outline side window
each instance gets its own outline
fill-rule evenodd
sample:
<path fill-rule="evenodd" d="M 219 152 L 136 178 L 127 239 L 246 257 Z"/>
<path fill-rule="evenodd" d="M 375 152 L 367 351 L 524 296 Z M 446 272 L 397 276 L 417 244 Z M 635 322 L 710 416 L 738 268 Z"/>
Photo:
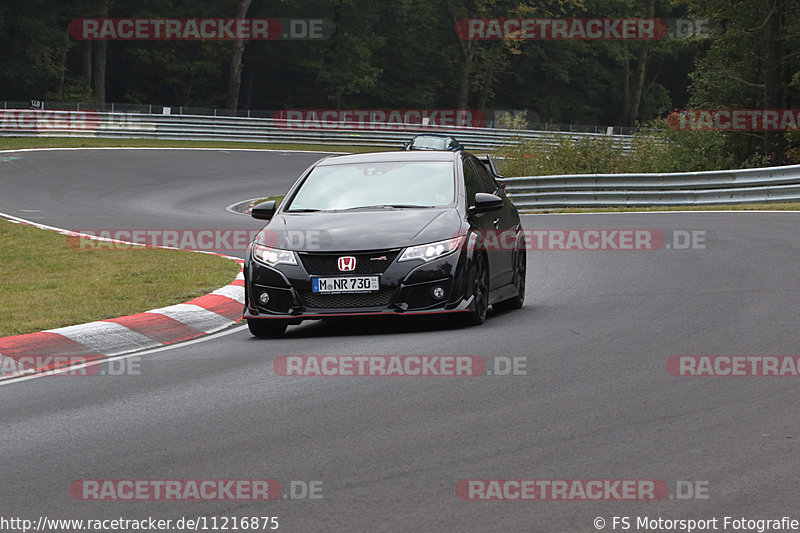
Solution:
<path fill-rule="evenodd" d="M 484 188 L 484 192 L 494 193 L 499 188 L 494 180 L 490 175 L 488 171 L 482 163 L 474 161 L 471 161 L 475 166 Z"/>
<path fill-rule="evenodd" d="M 474 205 L 475 201 L 475 194 L 479 192 L 487 192 L 482 181 L 471 160 L 467 159 L 463 159 L 463 170 L 467 199 L 467 205 L 470 206 Z"/>

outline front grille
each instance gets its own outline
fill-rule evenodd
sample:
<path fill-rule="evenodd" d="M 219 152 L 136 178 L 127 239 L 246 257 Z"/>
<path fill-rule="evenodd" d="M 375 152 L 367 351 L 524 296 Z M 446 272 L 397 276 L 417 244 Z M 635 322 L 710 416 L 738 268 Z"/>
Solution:
<path fill-rule="evenodd" d="M 301 261 L 308 274 L 314 276 L 338 275 L 342 274 L 338 267 L 338 259 L 343 256 L 352 256 L 356 258 L 356 265 L 355 270 L 346 272 L 347 275 L 367 275 L 382 274 L 399 254 L 399 250 L 386 250 L 364 253 L 355 253 L 349 254 L 345 252 L 320 254 L 299 253 Z"/>
<path fill-rule="evenodd" d="M 384 307 L 388 306 L 391 302 L 394 291 L 394 289 L 382 289 L 373 293 L 353 294 L 349 293 L 341 294 L 324 294 L 309 292 L 303 292 L 302 297 L 308 307 L 315 308 L 334 308 L 338 309 L 347 308 Z"/>

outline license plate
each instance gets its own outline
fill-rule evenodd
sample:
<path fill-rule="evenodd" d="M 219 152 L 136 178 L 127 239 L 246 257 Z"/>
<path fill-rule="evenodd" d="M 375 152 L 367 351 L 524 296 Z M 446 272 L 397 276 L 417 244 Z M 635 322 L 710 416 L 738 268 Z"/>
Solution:
<path fill-rule="evenodd" d="M 339 293 L 365 293 L 379 291 L 379 280 L 378 276 L 363 276 L 361 277 L 344 277 L 322 278 L 312 278 L 312 290 L 316 293 L 328 293 L 332 294 Z"/>

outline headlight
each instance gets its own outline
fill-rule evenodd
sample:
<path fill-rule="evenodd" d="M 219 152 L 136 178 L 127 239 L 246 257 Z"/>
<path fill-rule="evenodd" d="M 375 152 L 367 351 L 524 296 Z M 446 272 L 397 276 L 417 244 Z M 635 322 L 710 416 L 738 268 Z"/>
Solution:
<path fill-rule="evenodd" d="M 447 255 L 457 250 L 463 241 L 463 237 L 457 237 L 451 239 L 410 247 L 404 251 L 397 262 L 419 259 L 427 262 Z"/>
<path fill-rule="evenodd" d="M 253 255 L 255 259 L 270 266 L 274 266 L 280 264 L 298 265 L 296 259 L 294 252 L 285 250 L 277 249 L 255 244 L 253 250 Z"/>

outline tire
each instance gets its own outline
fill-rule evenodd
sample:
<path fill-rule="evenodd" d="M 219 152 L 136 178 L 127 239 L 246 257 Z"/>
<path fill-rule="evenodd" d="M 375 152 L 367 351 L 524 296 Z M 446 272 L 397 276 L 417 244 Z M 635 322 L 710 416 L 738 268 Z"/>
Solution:
<path fill-rule="evenodd" d="M 473 299 L 473 309 L 467 312 L 461 313 L 459 318 L 461 323 L 468 326 L 480 325 L 485 321 L 488 308 L 489 290 L 489 277 L 488 266 L 486 258 L 482 253 L 477 253 L 473 260 L 473 266 L 471 279 L 471 287 Z"/>
<path fill-rule="evenodd" d="M 267 319 L 247 319 L 247 325 L 252 335 L 259 338 L 277 338 L 283 335 L 288 325 L 285 321 L 281 320 Z"/>
<path fill-rule="evenodd" d="M 515 251 L 514 260 L 514 266 L 513 283 L 517 291 L 517 295 L 506 300 L 493 304 L 493 308 L 499 311 L 503 311 L 520 309 L 523 305 L 525 296 L 526 274 L 526 250 L 524 244 Z"/>

